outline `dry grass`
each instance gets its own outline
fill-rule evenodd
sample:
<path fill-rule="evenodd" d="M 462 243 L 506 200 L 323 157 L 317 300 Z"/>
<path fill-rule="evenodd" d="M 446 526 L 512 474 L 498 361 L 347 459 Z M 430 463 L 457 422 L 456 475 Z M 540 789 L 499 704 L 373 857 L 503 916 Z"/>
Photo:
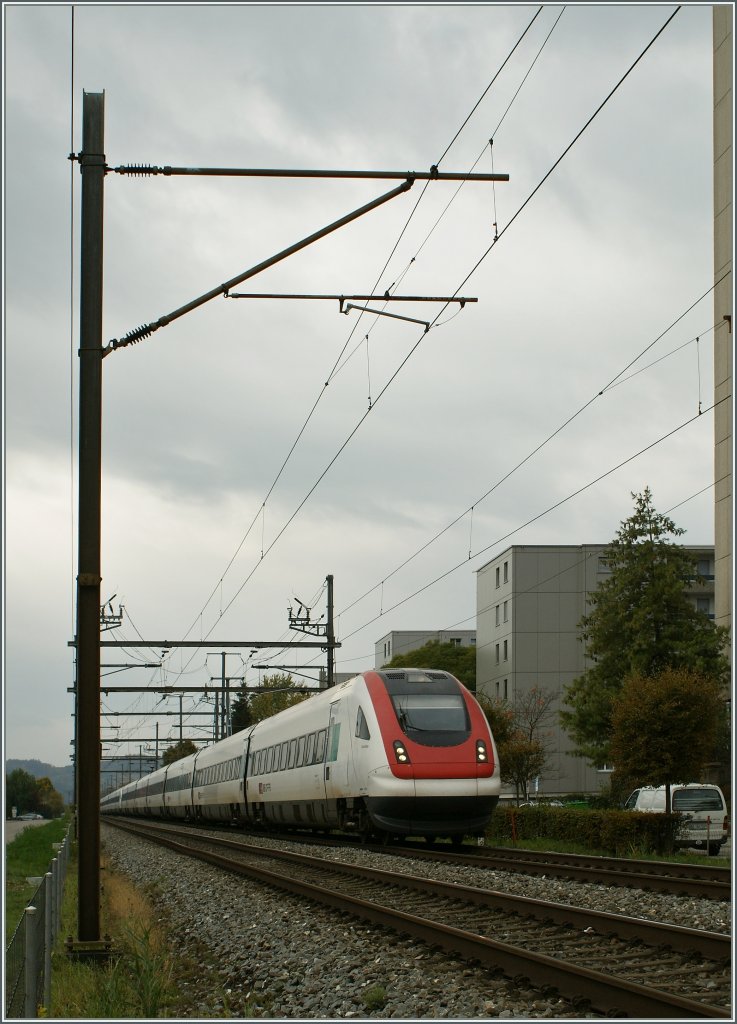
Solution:
<path fill-rule="evenodd" d="M 71 959 L 61 947 L 53 955 L 51 1016 L 63 1018 L 146 1018 L 172 1015 L 176 1010 L 178 995 L 173 979 L 173 968 L 168 954 L 166 934 L 149 899 L 126 878 L 112 871 L 108 860 L 103 856 L 101 863 L 102 892 L 101 897 L 101 931 L 112 938 L 113 955 L 104 962 Z M 77 888 L 76 872 L 72 869 L 68 874 L 62 918 L 61 939 L 76 932 Z"/>

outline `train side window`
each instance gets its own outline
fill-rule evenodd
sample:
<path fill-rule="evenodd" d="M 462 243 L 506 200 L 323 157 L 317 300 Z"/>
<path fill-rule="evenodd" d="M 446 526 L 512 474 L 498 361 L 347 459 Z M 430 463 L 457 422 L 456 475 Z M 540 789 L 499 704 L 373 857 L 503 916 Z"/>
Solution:
<path fill-rule="evenodd" d="M 304 764 L 304 760 L 305 744 L 306 736 L 301 736 L 297 742 L 297 746 L 296 767 L 300 767 Z"/>
<path fill-rule="evenodd" d="M 289 741 L 289 750 L 288 767 L 289 769 L 293 768 L 295 764 L 297 743 L 296 739 Z"/>
<path fill-rule="evenodd" d="M 323 729 L 318 732 L 317 739 L 316 763 L 322 762 L 324 758 L 326 745 L 327 729 Z"/>
<path fill-rule="evenodd" d="M 270 772 L 273 770 L 274 762 L 276 755 L 276 746 L 271 746 L 273 747 L 268 748 L 267 771 Z"/>
<path fill-rule="evenodd" d="M 359 706 L 357 716 L 356 729 L 355 736 L 365 740 L 370 740 L 370 733 L 366 719 L 361 707 Z"/>
<path fill-rule="evenodd" d="M 311 733 L 307 738 L 305 762 L 307 764 L 314 764 L 315 745 L 316 733 Z"/>
<path fill-rule="evenodd" d="M 288 741 L 284 741 L 281 746 L 280 765 L 280 770 L 285 770 L 287 766 L 288 748 Z"/>

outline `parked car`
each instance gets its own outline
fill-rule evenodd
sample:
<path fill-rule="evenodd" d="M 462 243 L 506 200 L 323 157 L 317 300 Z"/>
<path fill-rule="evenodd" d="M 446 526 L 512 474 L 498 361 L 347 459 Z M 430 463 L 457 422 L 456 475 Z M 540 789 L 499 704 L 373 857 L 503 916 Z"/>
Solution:
<path fill-rule="evenodd" d="M 527 801 L 518 805 L 521 807 L 564 807 L 565 805 L 560 800 L 554 799 L 543 799 L 535 801 Z"/>
<path fill-rule="evenodd" d="M 36 813 L 27 813 L 19 816 L 16 820 L 43 820 L 43 815 Z"/>
<path fill-rule="evenodd" d="M 680 848 L 694 847 L 707 849 L 710 854 L 717 855 L 729 836 L 729 820 L 725 798 L 720 788 L 712 784 L 691 783 L 671 786 L 671 811 L 682 815 L 683 820 L 676 836 L 676 846 Z M 632 792 L 624 805 L 624 809 L 644 812 L 665 813 L 665 786 L 657 787 L 643 787 Z"/>

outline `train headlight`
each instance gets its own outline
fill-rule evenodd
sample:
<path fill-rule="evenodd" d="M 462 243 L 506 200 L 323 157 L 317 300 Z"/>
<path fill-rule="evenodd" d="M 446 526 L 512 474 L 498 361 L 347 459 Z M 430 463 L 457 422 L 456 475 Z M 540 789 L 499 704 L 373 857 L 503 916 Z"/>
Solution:
<path fill-rule="evenodd" d="M 410 762 L 409 756 L 405 746 L 401 741 L 394 741 L 394 751 L 398 762 L 402 764 L 406 764 Z"/>
<path fill-rule="evenodd" d="M 476 760 L 480 763 L 488 763 L 488 757 L 486 745 L 483 740 L 476 740 Z"/>

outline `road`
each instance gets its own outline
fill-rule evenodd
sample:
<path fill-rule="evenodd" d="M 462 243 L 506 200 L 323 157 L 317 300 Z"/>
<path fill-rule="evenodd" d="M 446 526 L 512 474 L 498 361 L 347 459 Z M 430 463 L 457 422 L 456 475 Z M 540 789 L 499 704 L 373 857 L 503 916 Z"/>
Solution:
<path fill-rule="evenodd" d="M 38 820 L 23 821 L 17 820 L 6 820 L 4 824 L 5 826 L 5 845 L 13 841 L 20 832 L 26 827 L 31 827 L 43 825 L 47 823 L 46 819 Z"/>

